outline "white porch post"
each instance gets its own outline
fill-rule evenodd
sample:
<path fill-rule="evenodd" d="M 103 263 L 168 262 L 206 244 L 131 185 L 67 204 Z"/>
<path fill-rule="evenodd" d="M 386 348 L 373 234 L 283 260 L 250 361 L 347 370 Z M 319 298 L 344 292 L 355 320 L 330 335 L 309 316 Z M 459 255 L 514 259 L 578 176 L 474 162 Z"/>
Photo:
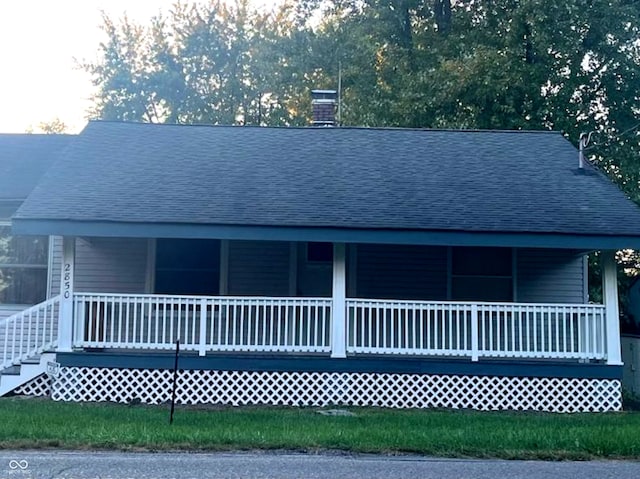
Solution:
<path fill-rule="evenodd" d="M 333 248 L 333 268 L 332 297 L 333 301 L 332 308 L 332 340 L 331 344 L 332 350 L 331 357 L 336 358 L 346 358 L 346 247 L 344 243 L 334 243 Z"/>
<path fill-rule="evenodd" d="M 619 325 L 618 291 L 617 282 L 617 269 L 614 251 L 601 251 L 601 257 L 602 279 L 603 302 L 605 306 L 606 326 L 607 364 L 614 365 L 619 365 L 623 364 L 621 358 L 620 332 Z"/>
<path fill-rule="evenodd" d="M 74 281 L 75 259 L 75 237 L 69 237 L 65 236 L 63 239 L 63 252 L 61 272 L 60 289 L 61 297 L 58 324 L 58 346 L 57 351 L 64 352 L 71 352 L 73 343 L 73 299 Z"/>

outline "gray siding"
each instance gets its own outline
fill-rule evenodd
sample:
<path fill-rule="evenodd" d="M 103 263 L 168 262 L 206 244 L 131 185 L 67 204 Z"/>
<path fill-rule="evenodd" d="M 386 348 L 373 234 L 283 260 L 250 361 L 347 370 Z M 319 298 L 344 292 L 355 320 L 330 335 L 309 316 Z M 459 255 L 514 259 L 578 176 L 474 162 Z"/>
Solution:
<path fill-rule="evenodd" d="M 366 244 L 357 246 L 357 261 L 356 296 L 367 298 L 412 299 L 419 300 L 445 300 L 447 296 L 447 247 L 440 247 Z"/>
<path fill-rule="evenodd" d="M 0 305 L 0 320 L 4 319 L 25 309 L 29 307 L 28 305 L 20 306 L 22 305 Z"/>
<path fill-rule="evenodd" d="M 445 300 L 447 296 L 447 247 L 361 244 L 357 246 L 355 295 L 359 297 L 399 299 Z M 75 289 L 79 291 L 145 293 L 147 278 L 147 241 L 143 239 L 82 238 L 77 240 Z M 583 303 L 586 277 L 583 256 L 578 252 L 566 250 L 521 249 L 516 252 L 517 302 Z M 228 295 L 242 295 L 289 296 L 289 242 L 229 241 L 229 272 Z M 53 250 L 51 294 L 56 295 L 59 289 L 61 238 L 53 237 Z M 305 282 L 304 268 L 298 266 L 298 290 Z M 330 288 L 330 275 L 327 282 Z"/>
<path fill-rule="evenodd" d="M 621 351 L 623 363 L 624 362 L 622 383 L 630 392 L 636 395 L 640 395 L 640 337 L 638 337 L 627 335 L 621 335 Z"/>
<path fill-rule="evenodd" d="M 289 296 L 289 242 L 253 241 L 229 241 L 228 294 L 233 295 Z"/>
<path fill-rule="evenodd" d="M 80 292 L 117 293 L 144 293 L 146 289 L 147 277 L 147 255 L 148 243 L 146 239 L 102 238 L 78 238 L 76 244 L 75 279 L 75 290 Z"/>
<path fill-rule="evenodd" d="M 521 249 L 516 251 L 517 265 L 517 302 L 571 303 L 585 303 L 585 288 L 586 274 L 583 255 L 578 252 L 567 250 L 527 249 Z"/>
<path fill-rule="evenodd" d="M 61 268 L 62 264 L 62 237 L 58 236 L 50 236 L 51 248 L 50 247 L 51 256 L 50 261 L 51 269 L 49 273 L 49 278 L 50 289 L 48 293 L 48 298 L 58 295 L 60 291 Z"/>

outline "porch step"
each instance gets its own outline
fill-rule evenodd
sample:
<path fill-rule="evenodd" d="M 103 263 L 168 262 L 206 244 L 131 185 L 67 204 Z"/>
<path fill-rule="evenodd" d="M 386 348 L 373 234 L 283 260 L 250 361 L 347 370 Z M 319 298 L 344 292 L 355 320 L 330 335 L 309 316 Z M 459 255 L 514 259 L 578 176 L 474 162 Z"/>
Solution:
<path fill-rule="evenodd" d="M 20 366 L 18 365 L 14 365 L 0 372 L 0 377 L 4 375 L 19 375 L 20 373 Z"/>
<path fill-rule="evenodd" d="M 55 360 L 55 353 L 43 353 L 38 357 L 30 358 L 21 363 L 19 366 L 12 366 L 4 370 L 0 374 L 0 397 L 5 395 L 35 378 L 41 374 L 46 373 L 47 367 L 47 362 Z"/>
<path fill-rule="evenodd" d="M 13 374 L 12 370 L 13 371 L 17 369 L 19 372 L 20 364 L 39 364 L 41 359 L 42 354 L 53 354 L 53 351 L 46 351 L 44 352 L 30 357 L 23 360 L 18 364 L 13 365 L 8 367 L 3 370 L 0 370 L 0 376 L 3 374 Z"/>
<path fill-rule="evenodd" d="M 41 354 L 39 354 L 37 355 L 32 357 L 24 360 L 20 363 L 23 364 L 39 364 L 41 360 Z"/>

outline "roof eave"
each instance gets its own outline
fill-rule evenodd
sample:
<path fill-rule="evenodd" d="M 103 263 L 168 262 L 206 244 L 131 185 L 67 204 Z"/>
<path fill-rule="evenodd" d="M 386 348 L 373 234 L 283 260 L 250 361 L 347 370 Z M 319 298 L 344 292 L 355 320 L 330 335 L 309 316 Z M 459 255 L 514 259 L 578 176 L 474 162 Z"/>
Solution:
<path fill-rule="evenodd" d="M 393 244 L 504 247 L 576 249 L 586 250 L 619 249 L 640 249 L 640 235 L 603 235 L 517 232 L 441 231 L 315 227 L 266 226 L 177 223 L 148 223 L 62 220 L 14 218 L 12 224 L 14 234 L 102 237 L 157 238 L 208 238 L 238 240 L 300 241 Z"/>

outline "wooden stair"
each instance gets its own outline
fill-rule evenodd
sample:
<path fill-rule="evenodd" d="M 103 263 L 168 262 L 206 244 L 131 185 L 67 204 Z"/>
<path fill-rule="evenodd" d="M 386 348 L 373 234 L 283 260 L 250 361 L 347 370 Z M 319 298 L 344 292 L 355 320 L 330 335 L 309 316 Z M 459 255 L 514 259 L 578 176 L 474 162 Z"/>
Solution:
<path fill-rule="evenodd" d="M 4 396 L 39 376 L 47 372 L 47 363 L 51 361 L 55 361 L 55 353 L 42 353 L 35 357 L 30 358 L 23 361 L 19 364 L 8 367 L 0 372 L 0 397 Z"/>
<path fill-rule="evenodd" d="M 57 330 L 60 296 L 57 296 L 0 320 L 0 396 L 5 395 L 35 378 L 47 372 L 47 362 L 55 360 L 55 353 L 57 342 Z"/>

